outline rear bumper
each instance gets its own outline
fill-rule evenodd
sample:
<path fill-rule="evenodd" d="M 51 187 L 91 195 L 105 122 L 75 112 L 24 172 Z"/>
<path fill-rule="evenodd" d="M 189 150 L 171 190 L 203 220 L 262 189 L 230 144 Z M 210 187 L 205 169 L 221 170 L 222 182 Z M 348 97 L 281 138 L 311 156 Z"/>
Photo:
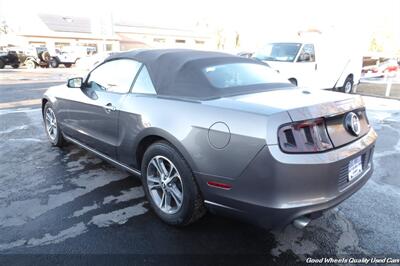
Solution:
<path fill-rule="evenodd" d="M 287 225 L 297 217 L 318 212 L 334 207 L 350 196 L 362 187 L 370 177 L 373 171 L 373 165 L 372 161 L 374 144 L 377 136 L 372 128 L 368 134 L 356 141 L 341 148 L 324 153 L 316 154 L 288 154 L 281 152 L 277 145 L 265 146 L 256 156 L 239 177 L 232 179 L 205 175 L 201 176 L 201 186 L 208 208 L 212 211 L 246 220 L 266 228 L 278 228 Z M 347 169 L 349 161 L 361 155 L 363 159 L 363 172 L 356 178 L 350 182 L 347 181 Z M 211 181 L 229 182 L 233 187 L 229 190 L 207 187 L 206 182 Z"/>

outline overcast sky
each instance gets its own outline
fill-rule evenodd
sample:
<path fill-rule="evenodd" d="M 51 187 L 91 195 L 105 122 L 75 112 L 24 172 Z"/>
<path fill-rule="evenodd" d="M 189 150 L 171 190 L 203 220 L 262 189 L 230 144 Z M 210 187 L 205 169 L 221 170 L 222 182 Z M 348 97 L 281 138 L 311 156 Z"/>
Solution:
<path fill-rule="evenodd" d="M 146 21 L 179 25 L 180 24 L 190 24 L 200 19 L 207 19 L 213 23 L 240 28 L 241 27 L 261 23 L 260 19 L 264 19 L 266 24 L 275 21 L 279 21 L 286 24 L 295 23 L 297 19 L 302 19 L 301 23 L 307 22 L 312 23 L 333 23 L 337 25 L 360 23 L 367 25 L 375 24 L 374 19 L 382 20 L 392 17 L 399 19 L 400 1 L 396 0 L 365 0 L 361 1 L 355 0 L 333 0 L 329 1 L 311 0 L 281 0 L 277 1 L 249 0 L 236 1 L 220 0 L 146 0 L 138 1 L 116 0 L 109 1 L 93 0 L 37 0 L 33 1 L 25 0 L 1 0 L 3 4 L 2 10 L 18 16 L 24 12 L 33 12 L 86 15 L 111 11 L 118 17 L 125 17 L 140 21 Z"/>

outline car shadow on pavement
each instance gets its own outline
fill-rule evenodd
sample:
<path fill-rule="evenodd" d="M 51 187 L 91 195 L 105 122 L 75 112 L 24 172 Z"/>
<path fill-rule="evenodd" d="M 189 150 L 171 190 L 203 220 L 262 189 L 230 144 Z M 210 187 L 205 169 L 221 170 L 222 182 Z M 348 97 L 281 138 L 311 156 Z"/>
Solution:
<path fill-rule="evenodd" d="M 28 148 L 37 155 L 48 159 L 37 162 L 34 158 L 23 167 L 32 168 L 33 177 L 40 176 L 45 179 L 33 189 L 24 192 L 24 197 L 8 197 L 7 204 L 0 204 L 0 253 L 9 254 L 46 254 L 50 253 L 65 254 L 141 254 L 226 256 L 253 256 L 259 260 L 273 260 L 284 264 L 294 260 L 303 260 L 305 254 L 311 254 L 319 248 L 307 239 L 315 239 L 316 232 L 320 231 L 319 237 L 325 237 L 325 233 L 319 227 L 301 231 L 289 225 L 284 231 L 267 231 L 253 225 L 207 213 L 202 219 L 192 225 L 182 228 L 177 228 L 163 223 L 151 210 L 145 198 L 140 179 L 117 169 L 88 152 L 74 145 L 70 144 L 60 150 L 47 144 L 36 145 L 36 149 Z M 40 171 L 37 170 L 38 163 Z"/>
<path fill-rule="evenodd" d="M 151 249 L 157 254 L 231 254 L 250 254 L 269 255 L 268 251 L 274 247 L 275 243 L 273 235 L 260 228 L 233 220 L 208 214 L 196 223 L 184 228 L 176 228 L 165 224 L 154 215 L 145 199 L 139 178 L 118 170 L 87 152 L 70 144 L 61 150 L 49 146 L 36 152 L 46 152 L 55 153 L 47 170 L 50 174 L 44 178 L 55 178 L 51 180 L 45 180 L 36 189 L 32 190 L 22 198 L 17 198 L 0 207 L 3 213 L 0 217 L 0 253 L 42 253 L 49 248 L 55 252 L 90 253 L 148 253 Z M 102 241 L 98 243 L 99 234 Z M 95 246 L 91 245 L 92 241 L 96 242 Z"/>

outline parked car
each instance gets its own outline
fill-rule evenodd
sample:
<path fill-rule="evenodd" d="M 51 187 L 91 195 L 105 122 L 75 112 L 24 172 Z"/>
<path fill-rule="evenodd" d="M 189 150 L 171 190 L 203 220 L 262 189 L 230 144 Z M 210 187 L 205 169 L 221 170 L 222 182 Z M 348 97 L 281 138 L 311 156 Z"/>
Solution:
<path fill-rule="evenodd" d="M 362 72 L 365 77 L 382 77 L 388 74 L 396 73 L 399 69 L 399 65 L 396 59 L 389 59 L 382 62 L 372 66 L 369 66 L 363 67 Z"/>
<path fill-rule="evenodd" d="M 298 88 L 262 62 L 223 53 L 176 49 L 168 50 L 142 50 L 119 53 L 111 56 L 89 73 L 86 77 L 69 79 L 67 84 L 47 90 L 42 100 L 42 111 L 47 135 L 52 145 L 61 147 L 67 141 L 74 143 L 125 170 L 141 177 L 144 190 L 149 203 L 156 214 L 166 223 L 178 226 L 188 225 L 203 216 L 206 210 L 243 219 L 267 228 L 280 227 L 292 222 L 299 227 L 305 226 L 312 218 L 337 205 L 357 191 L 367 182 L 373 171 L 372 160 L 373 150 L 377 135 L 370 125 L 361 96 L 318 90 L 312 91 Z"/>
<path fill-rule="evenodd" d="M 71 67 L 74 64 L 81 58 L 87 55 L 87 47 L 71 46 L 67 47 L 62 48 L 64 49 L 53 49 L 55 50 L 51 54 L 50 66 L 53 68 L 57 68 L 60 64 L 62 64 L 67 68 Z"/>
<path fill-rule="evenodd" d="M 0 51 L 0 69 L 2 69 L 7 65 L 9 65 L 13 67 L 14 68 L 19 68 L 20 64 L 20 62 L 17 53 L 14 51 L 6 51 L 4 52 Z"/>
<path fill-rule="evenodd" d="M 56 54 L 52 56 L 51 57 L 50 61 L 50 65 L 52 68 L 56 68 L 61 64 L 62 64 L 67 68 L 71 67 L 75 63 L 78 58 L 75 56 L 66 52 L 63 52 L 57 49 L 56 50 Z"/>
<path fill-rule="evenodd" d="M 253 58 L 263 61 L 289 79 L 289 81 L 298 86 L 314 89 L 332 89 L 347 93 L 352 93 L 354 85 L 359 83 L 362 65 L 362 57 L 355 54 L 349 49 L 345 47 L 339 48 L 340 44 L 335 44 L 328 41 L 322 41 L 322 39 L 314 40 L 308 40 L 300 38 L 293 41 L 283 42 L 275 42 L 269 43 L 254 53 Z"/>
<path fill-rule="evenodd" d="M 26 58 L 24 62 L 24 65 L 29 69 L 34 69 L 37 67 L 42 67 L 46 68 L 50 66 L 49 65 L 51 57 L 49 52 L 47 48 L 45 47 L 29 47 L 26 51 Z"/>

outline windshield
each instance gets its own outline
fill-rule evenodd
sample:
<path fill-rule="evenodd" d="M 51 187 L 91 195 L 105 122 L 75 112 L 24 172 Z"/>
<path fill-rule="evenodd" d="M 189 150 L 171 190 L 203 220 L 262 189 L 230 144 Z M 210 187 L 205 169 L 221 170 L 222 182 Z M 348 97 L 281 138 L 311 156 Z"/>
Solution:
<path fill-rule="evenodd" d="M 294 61 L 299 50 L 301 46 L 301 43 L 270 43 L 265 46 L 259 51 L 255 53 L 253 57 L 254 57 L 260 60 L 271 61 L 293 62 Z"/>
<path fill-rule="evenodd" d="M 269 67 L 261 64 L 245 63 L 233 63 L 229 64 L 225 64 L 212 66 L 209 66 L 203 69 L 203 72 L 207 78 L 214 87 L 221 88 L 226 88 L 252 85 L 270 83 L 289 83 L 289 81 L 280 76 L 277 72 L 273 70 Z"/>

